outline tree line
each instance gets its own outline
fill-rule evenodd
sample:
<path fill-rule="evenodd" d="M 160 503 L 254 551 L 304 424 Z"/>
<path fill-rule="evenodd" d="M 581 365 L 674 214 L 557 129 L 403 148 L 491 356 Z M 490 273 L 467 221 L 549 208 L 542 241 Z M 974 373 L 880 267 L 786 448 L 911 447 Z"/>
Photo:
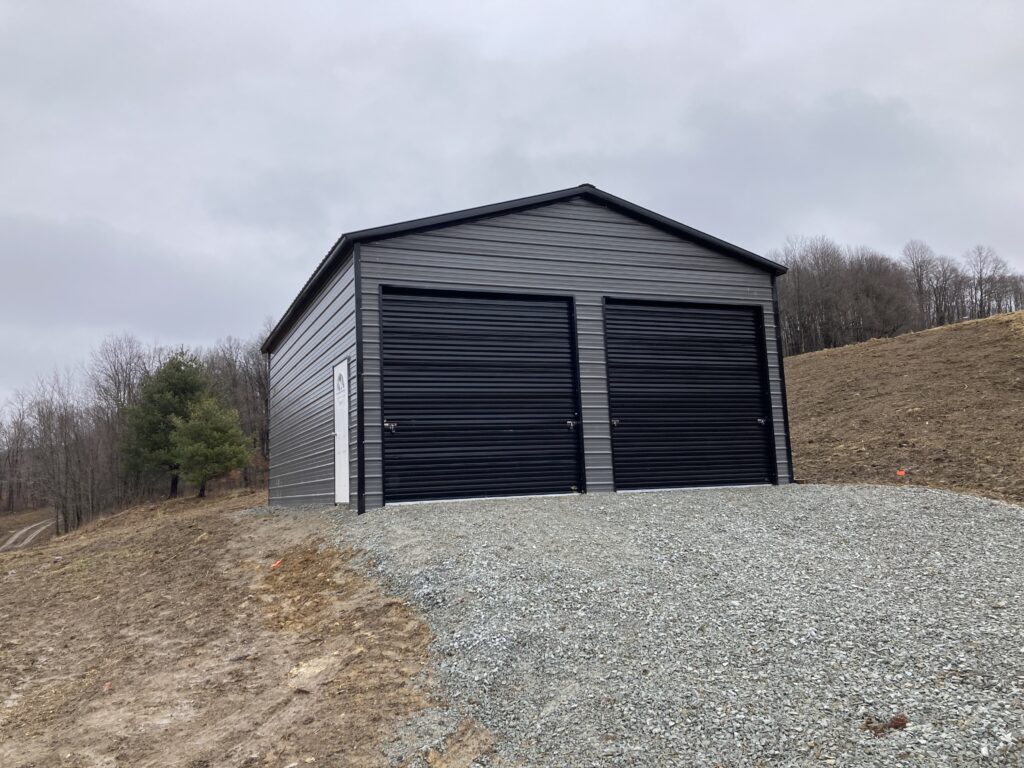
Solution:
<path fill-rule="evenodd" d="M 782 249 L 768 255 L 789 268 L 789 272 L 779 280 L 780 321 L 785 354 L 793 355 L 946 324 L 1024 309 L 1024 275 L 1012 272 L 1006 261 L 988 246 L 977 245 L 958 259 L 938 254 L 924 241 L 910 240 L 896 259 L 867 247 L 843 247 L 827 237 L 791 239 Z"/>
<path fill-rule="evenodd" d="M 0 406 L 0 513 L 49 506 L 54 510 L 57 532 L 67 532 L 102 514 L 150 498 L 177 495 L 182 479 L 201 495 L 212 479 L 238 468 L 231 481 L 255 488 L 265 486 L 269 454 L 268 371 L 259 346 L 269 327 L 261 335 L 245 341 L 228 338 L 205 350 L 147 346 L 131 335 L 108 336 L 91 354 L 87 364 L 75 373 L 52 374 Z M 1024 308 L 1024 279 L 988 246 L 975 246 L 958 260 L 937 254 L 923 241 L 908 241 L 898 259 L 865 247 L 844 247 L 825 237 L 793 239 L 768 256 L 790 268 L 779 282 L 780 320 L 785 355 L 797 354 Z"/>
<path fill-rule="evenodd" d="M 0 408 L 0 513 L 52 506 L 58 533 L 67 532 L 103 514 L 151 498 L 178 495 L 181 480 L 202 496 L 210 480 L 231 473 L 230 482 L 253 487 L 265 486 L 268 451 L 267 364 L 259 349 L 261 337 L 244 341 L 228 337 L 207 349 L 148 347 L 131 335 L 108 336 L 91 354 L 87 365 L 74 373 L 55 374 L 16 394 Z"/>

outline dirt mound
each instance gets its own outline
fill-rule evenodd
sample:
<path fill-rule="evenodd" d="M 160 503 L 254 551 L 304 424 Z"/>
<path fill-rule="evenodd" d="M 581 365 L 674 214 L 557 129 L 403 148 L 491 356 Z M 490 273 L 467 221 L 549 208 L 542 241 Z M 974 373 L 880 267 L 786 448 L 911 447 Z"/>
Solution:
<path fill-rule="evenodd" d="M 1024 313 L 1019 312 L 787 358 L 786 369 L 796 478 L 810 482 L 908 483 L 940 487 L 1024 503 Z"/>
<path fill-rule="evenodd" d="M 0 554 L 0 599 L 4 616 L 0 647 L 0 765 L 12 768 L 35 766 L 284 766 L 293 765 L 370 766 L 383 764 L 382 745 L 393 738 L 394 729 L 423 708 L 436 705 L 428 663 L 429 632 L 423 620 L 404 602 L 386 595 L 352 563 L 353 553 L 326 546 L 318 538 L 327 523 L 321 514 L 284 512 L 273 514 L 241 512 L 265 503 L 265 496 L 237 494 L 226 498 L 188 499 L 137 508 L 109 518 L 39 548 Z"/>

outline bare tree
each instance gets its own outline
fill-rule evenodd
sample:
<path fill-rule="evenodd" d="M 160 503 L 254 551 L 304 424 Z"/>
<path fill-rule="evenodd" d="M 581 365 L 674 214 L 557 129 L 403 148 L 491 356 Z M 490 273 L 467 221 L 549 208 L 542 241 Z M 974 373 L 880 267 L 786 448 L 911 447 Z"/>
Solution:
<path fill-rule="evenodd" d="M 866 247 L 843 247 L 825 237 L 789 239 L 783 248 L 768 255 L 790 269 L 779 283 L 781 327 L 786 354 L 795 354 L 967 319 L 986 317 L 994 313 L 1024 309 L 1024 276 L 1012 273 L 1004 260 L 989 247 L 977 246 L 964 255 L 963 265 L 948 256 L 937 256 L 925 242 L 911 239 L 904 247 L 899 261 Z"/>
<path fill-rule="evenodd" d="M 937 325 L 948 324 L 962 318 L 962 291 L 961 286 L 965 283 L 959 267 L 955 260 L 948 256 L 943 255 L 936 258 L 928 278 L 929 290 L 933 314 L 933 322 Z"/>
<path fill-rule="evenodd" d="M 1008 275 L 1009 270 L 1005 261 L 989 246 L 976 245 L 965 254 L 964 261 L 970 280 L 971 317 L 980 318 L 987 317 L 997 310 L 996 295 L 999 285 Z"/>
<path fill-rule="evenodd" d="M 850 250 L 848 257 L 849 284 L 852 292 L 851 307 L 854 324 L 850 331 L 851 338 L 858 340 L 890 336 L 912 329 L 915 325 L 916 302 L 907 300 L 912 292 L 911 277 L 905 268 L 885 255 L 864 247 Z"/>
<path fill-rule="evenodd" d="M 83 375 L 56 375 L 41 380 L 29 392 L 19 393 L 0 408 L 0 512 L 51 505 L 54 510 L 58 532 L 68 531 L 97 516 L 140 500 L 161 496 L 162 478 L 131 466 L 125 452 L 129 412 L 138 404 L 143 380 L 165 362 L 173 352 L 157 346 L 146 347 L 131 335 L 109 336 L 93 351 Z M 194 350 L 195 356 L 202 359 L 214 392 L 225 408 L 237 411 L 248 440 L 256 450 L 250 452 L 253 458 L 243 471 L 242 482 L 255 487 L 266 482 L 268 438 L 267 396 L 268 382 L 266 363 L 258 348 L 265 332 L 247 341 L 228 337 L 206 351 Z"/>
<path fill-rule="evenodd" d="M 35 505 L 36 500 L 33 496 L 30 471 L 30 453 L 31 441 L 28 397 L 23 392 L 17 392 L 11 400 L 6 403 L 3 411 L 7 416 L 0 421 L 0 509 L 9 513 Z"/>
<path fill-rule="evenodd" d="M 111 412 L 117 412 L 135 403 L 143 376 L 150 370 L 157 353 L 153 350 L 146 350 L 138 339 L 129 334 L 106 337 L 92 354 L 88 372 L 94 395 L 99 405 Z"/>
<path fill-rule="evenodd" d="M 905 245 L 902 251 L 903 262 L 909 272 L 910 278 L 914 293 L 917 312 L 915 327 L 919 329 L 929 327 L 933 320 L 933 315 L 929 285 L 931 274 L 935 267 L 936 256 L 931 247 L 921 240 L 910 240 Z"/>
<path fill-rule="evenodd" d="M 87 371 L 95 432 L 96 452 L 95 461 L 102 466 L 102 473 L 109 483 L 107 487 L 113 507 L 121 507 L 144 495 L 146 478 L 126 465 L 121 448 L 126 433 L 128 409 L 137 403 L 142 380 L 150 370 L 159 353 L 157 349 L 146 349 L 138 339 L 128 334 L 106 337 L 92 354 Z"/>
<path fill-rule="evenodd" d="M 218 342 L 203 356 L 214 394 L 222 403 L 238 412 L 244 433 L 248 436 L 254 449 L 251 460 L 243 470 L 243 480 L 248 486 L 265 482 L 269 442 L 269 430 L 267 408 L 267 401 L 269 382 L 265 359 L 260 351 L 260 336 L 246 341 L 229 337 Z"/>
<path fill-rule="evenodd" d="M 55 374 L 48 379 L 40 380 L 31 395 L 31 414 L 36 464 L 41 484 L 49 501 L 54 506 L 56 532 L 63 533 L 74 529 L 93 516 L 95 509 L 94 499 L 91 492 L 94 486 L 88 441 L 89 426 L 86 417 L 77 400 L 77 394 L 69 377 Z"/>
<path fill-rule="evenodd" d="M 825 237 L 788 241 L 784 249 L 772 255 L 788 266 L 789 272 L 780 282 L 780 318 L 787 355 L 860 341 L 877 336 L 893 334 L 913 327 L 915 308 L 907 270 L 903 266 L 884 255 L 865 247 L 845 249 Z"/>

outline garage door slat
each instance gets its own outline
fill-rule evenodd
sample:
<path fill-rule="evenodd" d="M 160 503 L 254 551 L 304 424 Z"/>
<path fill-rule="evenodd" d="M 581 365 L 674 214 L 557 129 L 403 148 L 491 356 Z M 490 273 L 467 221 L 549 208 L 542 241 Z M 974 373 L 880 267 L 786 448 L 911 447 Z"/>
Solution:
<path fill-rule="evenodd" d="M 571 307 L 566 299 L 492 296 L 461 293 L 385 289 L 382 296 L 382 401 L 384 420 L 396 426 L 383 432 L 385 502 L 569 492 L 580 486 L 579 428 L 570 429 L 565 422 L 579 419 Z"/>
<path fill-rule="evenodd" d="M 615 484 L 617 489 L 635 489 L 760 483 L 773 481 L 765 356 L 757 309 L 610 300 L 605 305 L 606 348 Z"/>

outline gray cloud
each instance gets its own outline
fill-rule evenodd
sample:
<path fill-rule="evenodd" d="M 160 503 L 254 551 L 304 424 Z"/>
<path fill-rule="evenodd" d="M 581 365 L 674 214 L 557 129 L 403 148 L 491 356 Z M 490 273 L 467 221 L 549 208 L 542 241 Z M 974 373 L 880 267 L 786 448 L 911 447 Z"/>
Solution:
<path fill-rule="evenodd" d="M 249 335 L 267 315 L 279 315 L 339 232 L 588 182 L 760 252 L 781 244 L 788 235 L 821 234 L 894 252 L 911 237 L 954 255 L 985 241 L 1023 270 L 1021 205 L 1024 162 L 1017 133 L 1024 118 L 1024 50 L 1018 41 L 1024 10 L 1018 3 L 791 4 L 783 8 L 756 3 L 514 3 L 443 2 L 369 5 L 321 1 L 275 7 L 241 3 L 25 3 L 0 6 L 0 339 L 0 397 L 52 367 L 71 364 L 106 333 L 125 330 L 165 342 L 205 343 L 227 334 Z"/>

